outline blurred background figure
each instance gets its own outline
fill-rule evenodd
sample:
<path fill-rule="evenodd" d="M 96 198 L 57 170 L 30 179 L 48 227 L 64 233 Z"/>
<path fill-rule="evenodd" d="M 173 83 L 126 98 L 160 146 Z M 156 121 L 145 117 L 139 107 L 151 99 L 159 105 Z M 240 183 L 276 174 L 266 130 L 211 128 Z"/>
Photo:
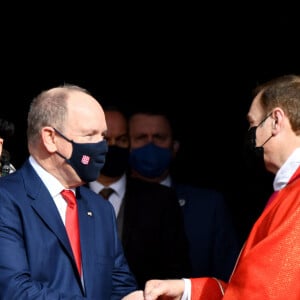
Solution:
<path fill-rule="evenodd" d="M 1 177 L 9 174 L 15 171 L 15 168 L 10 162 L 11 157 L 9 151 L 4 148 L 4 142 L 9 138 L 13 136 L 15 131 L 15 127 L 14 123 L 7 120 L 3 118 L 0 118 L 0 171 Z"/>
<path fill-rule="evenodd" d="M 191 277 L 208 276 L 216 277 L 228 280 L 233 268 L 240 249 L 236 233 L 230 213 L 228 209 L 223 195 L 219 192 L 215 190 L 177 182 L 171 175 L 172 166 L 180 146 L 179 142 L 175 137 L 171 120 L 165 112 L 152 110 L 138 110 L 129 117 L 129 132 L 131 149 L 130 158 L 131 176 L 150 182 L 156 182 L 166 186 L 171 187 L 175 190 L 183 213 L 186 233 L 189 244 L 189 252 L 192 265 L 192 273 Z"/>
<path fill-rule="evenodd" d="M 131 177 L 127 175 L 130 148 L 128 130 L 128 121 L 125 114 L 118 108 L 113 106 L 104 108 L 107 127 L 106 139 L 109 145 L 104 166 L 97 180 L 89 183 L 89 187 L 96 193 L 101 193 L 102 189 L 111 189 L 107 200 L 113 205 L 116 214 L 119 234 L 129 266 L 137 280 L 139 288 L 143 289 L 146 280 L 153 278 L 180 278 L 185 275 L 191 274 L 187 242 L 182 215 L 174 190 L 168 187 Z"/>

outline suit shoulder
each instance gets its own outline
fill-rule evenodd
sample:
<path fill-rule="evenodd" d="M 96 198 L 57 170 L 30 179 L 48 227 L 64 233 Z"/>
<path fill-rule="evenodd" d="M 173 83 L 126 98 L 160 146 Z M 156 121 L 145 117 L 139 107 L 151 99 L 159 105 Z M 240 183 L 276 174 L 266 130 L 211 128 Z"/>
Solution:
<path fill-rule="evenodd" d="M 133 178 L 129 178 L 128 183 L 127 183 L 130 188 L 138 190 L 148 191 L 151 193 L 158 193 L 175 194 L 175 191 L 171 188 L 160 184 L 155 182 L 149 182 L 144 180 Z"/>
<path fill-rule="evenodd" d="M 204 188 L 189 184 L 183 184 L 179 183 L 181 184 L 176 184 L 176 191 L 178 196 L 181 197 L 193 197 L 195 198 L 218 202 L 224 202 L 225 200 L 224 195 L 220 192 L 216 190 L 209 188 Z"/>
<path fill-rule="evenodd" d="M 24 183 L 23 178 L 19 170 L 16 171 L 6 176 L 2 177 L 0 177 L 0 187 L 8 191 L 17 192 L 21 190 L 24 190 Z"/>
<path fill-rule="evenodd" d="M 179 206 L 177 197 L 176 193 L 174 189 L 162 185 L 158 183 L 152 183 L 137 179 L 133 179 L 128 182 L 126 193 L 128 197 L 138 199 L 143 199 L 143 203 L 151 203 L 151 206 L 156 205 L 163 207 L 173 206 L 174 205 Z"/>

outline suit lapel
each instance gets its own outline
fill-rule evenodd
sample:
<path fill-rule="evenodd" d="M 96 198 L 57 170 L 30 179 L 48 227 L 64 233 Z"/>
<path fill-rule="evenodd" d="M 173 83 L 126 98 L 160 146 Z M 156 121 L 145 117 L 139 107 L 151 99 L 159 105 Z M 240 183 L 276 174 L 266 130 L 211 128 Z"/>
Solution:
<path fill-rule="evenodd" d="M 56 206 L 50 194 L 43 183 L 27 160 L 23 169 L 22 169 L 25 187 L 31 200 L 31 206 L 43 221 L 57 237 L 65 248 L 71 257 L 73 257 L 71 248 L 65 228 L 58 211 Z"/>
<path fill-rule="evenodd" d="M 120 238 L 121 240 L 122 238 L 123 230 L 124 214 L 124 208 L 126 199 L 126 195 L 125 194 L 122 200 L 121 204 L 117 218 L 118 233 Z"/>

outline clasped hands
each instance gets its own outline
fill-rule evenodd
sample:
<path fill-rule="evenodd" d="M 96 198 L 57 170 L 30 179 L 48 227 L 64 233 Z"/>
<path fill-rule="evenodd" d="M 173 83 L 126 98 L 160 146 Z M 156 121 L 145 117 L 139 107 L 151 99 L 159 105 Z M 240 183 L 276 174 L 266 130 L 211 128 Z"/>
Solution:
<path fill-rule="evenodd" d="M 122 300 L 177 300 L 181 300 L 182 295 L 184 291 L 184 281 L 180 279 L 178 280 L 150 280 L 146 283 L 144 291 L 141 290 L 135 291 L 122 298 Z"/>

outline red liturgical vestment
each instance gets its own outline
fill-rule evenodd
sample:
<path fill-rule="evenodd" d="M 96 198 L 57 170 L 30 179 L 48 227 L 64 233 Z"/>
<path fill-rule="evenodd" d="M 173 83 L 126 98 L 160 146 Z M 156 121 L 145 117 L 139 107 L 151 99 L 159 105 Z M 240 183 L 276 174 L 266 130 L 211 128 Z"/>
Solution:
<path fill-rule="evenodd" d="M 211 278 L 191 278 L 192 288 L 191 300 L 286 300 L 300 300 L 300 168 L 298 168 L 287 185 L 274 196 L 254 225 L 244 246 L 228 284 Z M 222 288 L 225 292 L 222 296 Z"/>

